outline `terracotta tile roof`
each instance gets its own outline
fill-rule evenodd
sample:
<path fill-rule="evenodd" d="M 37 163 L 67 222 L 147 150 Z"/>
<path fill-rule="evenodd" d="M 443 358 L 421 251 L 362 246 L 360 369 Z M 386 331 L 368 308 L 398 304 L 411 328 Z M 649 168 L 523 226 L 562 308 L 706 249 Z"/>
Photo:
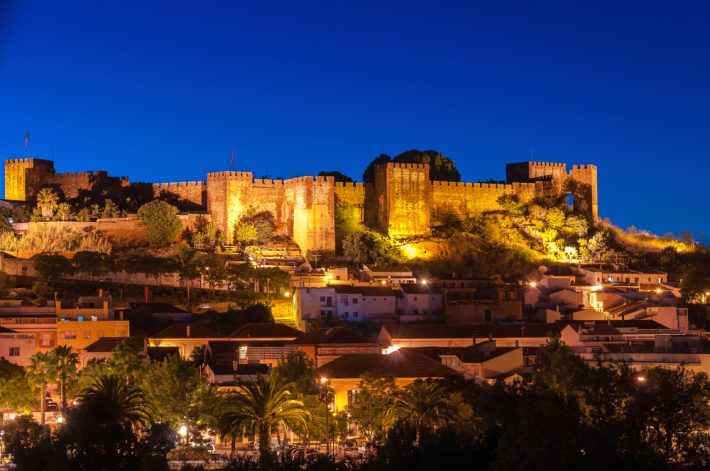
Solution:
<path fill-rule="evenodd" d="M 196 338 L 225 338 L 225 336 L 208 328 L 198 325 L 190 325 L 190 333 L 188 337 L 187 332 L 187 325 L 179 324 L 174 324 L 154 335 L 150 338 Z"/>
<path fill-rule="evenodd" d="M 175 306 L 167 303 L 152 303 L 134 302 L 130 302 L 129 305 L 132 311 L 136 312 L 145 313 L 155 314 L 164 313 L 186 313 L 188 312 Z"/>
<path fill-rule="evenodd" d="M 329 378 L 358 378 L 367 373 L 372 373 L 399 378 L 438 378 L 450 375 L 458 375 L 459 373 L 428 357 L 417 353 L 396 351 L 388 355 L 376 354 L 350 354 L 342 356 L 317 369 L 317 374 Z"/>
<path fill-rule="evenodd" d="M 490 337 L 497 338 L 538 337 L 546 337 L 551 333 L 557 333 L 561 329 L 555 324 L 531 323 L 517 323 L 513 324 L 413 324 L 409 325 L 403 324 L 394 324 L 383 326 L 392 338 L 401 339 L 435 339 L 458 338 L 473 338 L 474 334 L 478 338 Z"/>
<path fill-rule="evenodd" d="M 8 329 L 4 327 L 0 326 L 0 334 L 5 333 L 15 333 L 15 331 Z"/>
<path fill-rule="evenodd" d="M 247 323 L 239 328 L 228 337 L 233 338 L 278 338 L 288 340 L 297 338 L 303 335 L 302 331 L 296 329 L 283 324 L 267 323 Z"/>
<path fill-rule="evenodd" d="M 400 288 L 404 293 L 409 294 L 441 294 L 442 290 L 441 286 L 437 285 L 416 283 L 409 283 L 405 284 L 401 284 Z"/>
<path fill-rule="evenodd" d="M 180 351 L 178 347 L 147 347 L 147 353 L 149 358 L 154 361 L 162 362 L 167 358 L 171 356 L 180 356 Z"/>
<path fill-rule="evenodd" d="M 126 341 L 130 342 L 138 351 L 144 351 L 145 337 L 139 336 L 134 336 L 132 337 L 103 337 L 94 342 L 83 349 L 85 352 L 102 353 L 112 352 L 121 342 Z"/>
<path fill-rule="evenodd" d="M 363 296 L 377 296 L 382 297 L 391 296 L 395 296 L 395 294 L 391 287 L 387 286 L 362 286 L 340 285 L 335 285 L 333 288 L 337 294 L 359 294 Z"/>
<path fill-rule="evenodd" d="M 367 339 L 361 335 L 343 327 L 329 327 L 315 329 L 292 341 L 289 345 L 310 345 L 333 344 L 359 344 L 368 343 L 373 344 L 377 343 Z"/>

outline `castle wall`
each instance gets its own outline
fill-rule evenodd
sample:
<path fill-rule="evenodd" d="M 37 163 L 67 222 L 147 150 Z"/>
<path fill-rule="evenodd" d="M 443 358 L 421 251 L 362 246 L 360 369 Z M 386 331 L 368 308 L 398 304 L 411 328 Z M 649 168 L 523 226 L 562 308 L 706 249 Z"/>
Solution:
<path fill-rule="evenodd" d="M 366 188 L 365 184 L 358 182 L 335 182 L 334 184 L 335 204 L 343 203 L 353 207 L 354 214 L 359 222 L 364 223 L 365 221 L 365 216 Z"/>
<path fill-rule="evenodd" d="M 184 207 L 194 210 L 206 208 L 207 204 L 206 186 L 203 181 L 191 182 L 161 183 L 152 184 L 154 198 L 158 198 L 167 194 L 170 197 L 178 199 Z"/>
<path fill-rule="evenodd" d="M 81 191 L 91 191 L 95 185 L 101 186 L 106 185 L 114 186 L 120 184 L 120 180 L 114 177 L 109 177 L 106 171 L 88 171 L 84 172 L 54 173 L 49 173 L 42 176 L 41 181 L 42 186 L 56 186 L 63 192 L 65 197 L 70 199 L 78 197 Z"/>
<path fill-rule="evenodd" d="M 570 171 L 569 177 L 576 181 L 585 185 L 579 195 L 575 195 L 575 207 L 582 210 L 586 209 L 592 212 L 594 218 L 598 218 L 598 197 L 597 174 L 597 167 L 594 165 L 574 165 Z M 583 201 L 590 207 L 586 208 L 580 207 Z"/>
<path fill-rule="evenodd" d="M 44 175 L 54 172 L 53 162 L 48 160 L 29 158 L 24 159 L 10 159 L 5 161 L 5 199 L 16 201 L 28 201 L 34 198 L 41 186 L 41 180 Z"/>
<path fill-rule="evenodd" d="M 274 216 L 275 228 L 276 235 L 289 235 L 292 224 L 292 216 L 293 208 L 286 200 L 284 180 L 256 179 L 252 181 L 251 198 L 251 205 L 256 212 L 266 211 L 270 213 Z"/>
<path fill-rule="evenodd" d="M 377 209 L 377 221 L 379 228 L 392 237 L 401 238 L 421 236 L 426 236 L 430 234 L 431 185 L 429 179 L 429 166 L 425 164 L 389 163 L 375 166 L 375 194 Z"/>
<path fill-rule="evenodd" d="M 285 181 L 285 194 L 288 205 L 293 208 L 292 212 L 293 218 L 291 236 L 303 252 L 312 251 L 335 251 L 335 204 L 334 181 L 333 177 L 319 177 L 299 177 Z"/>

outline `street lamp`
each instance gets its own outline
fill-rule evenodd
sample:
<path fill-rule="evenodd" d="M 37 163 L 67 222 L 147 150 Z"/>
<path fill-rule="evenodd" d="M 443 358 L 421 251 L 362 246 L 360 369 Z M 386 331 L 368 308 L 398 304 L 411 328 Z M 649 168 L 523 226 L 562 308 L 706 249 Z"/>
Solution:
<path fill-rule="evenodd" d="M 186 425 L 181 425 L 179 429 L 178 430 L 178 434 L 185 440 L 187 446 L 187 442 L 186 438 L 188 433 L 188 429 Z"/>
<path fill-rule="evenodd" d="M 324 390 L 325 416 L 325 430 L 326 452 L 326 456 L 329 456 L 329 423 L 328 418 L 329 414 L 328 401 L 328 377 L 321 377 L 320 380 L 323 386 Z"/>
<path fill-rule="evenodd" d="M 646 379 L 646 377 L 645 376 L 640 374 L 635 377 L 635 380 L 640 384 L 641 384 L 645 383 Z"/>

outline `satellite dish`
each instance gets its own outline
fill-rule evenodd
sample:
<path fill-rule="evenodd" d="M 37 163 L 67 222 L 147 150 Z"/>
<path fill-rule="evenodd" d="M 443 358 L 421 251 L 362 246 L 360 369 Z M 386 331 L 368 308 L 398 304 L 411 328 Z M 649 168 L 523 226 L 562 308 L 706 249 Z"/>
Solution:
<path fill-rule="evenodd" d="M 539 266 L 538 270 L 541 274 L 545 274 L 548 270 L 548 268 L 546 266 L 542 265 L 540 266 Z"/>
<path fill-rule="evenodd" d="M 11 298 L 16 298 L 17 296 L 17 292 L 13 291 L 10 291 L 8 295 Z"/>

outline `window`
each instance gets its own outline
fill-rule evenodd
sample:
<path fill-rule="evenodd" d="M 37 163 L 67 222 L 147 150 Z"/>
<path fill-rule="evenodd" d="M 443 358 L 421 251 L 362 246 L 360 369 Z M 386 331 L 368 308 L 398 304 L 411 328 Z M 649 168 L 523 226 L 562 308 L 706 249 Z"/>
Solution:
<path fill-rule="evenodd" d="M 348 312 L 344 312 L 343 315 L 343 317 L 348 318 L 349 316 Z"/>
<path fill-rule="evenodd" d="M 658 283 L 663 283 L 663 281 L 661 277 L 658 278 Z"/>
<path fill-rule="evenodd" d="M 41 335 L 41 346 L 44 347 L 51 347 L 53 342 L 52 341 L 52 334 L 48 333 L 46 333 Z"/>
<path fill-rule="evenodd" d="M 320 302 L 323 303 L 325 302 L 326 298 L 325 296 L 320 296 Z"/>
<path fill-rule="evenodd" d="M 330 296 L 328 296 L 326 300 L 326 305 L 328 306 L 332 306 L 332 297 Z"/>
<path fill-rule="evenodd" d="M 353 298 L 352 300 L 352 304 L 358 304 L 358 300 L 357 298 Z"/>
<path fill-rule="evenodd" d="M 638 283 L 639 282 L 639 278 L 637 277 L 634 278 L 635 283 Z"/>
<path fill-rule="evenodd" d="M 20 356 L 20 348 L 18 347 L 10 347 L 9 350 L 9 356 L 11 357 L 15 357 Z"/>
<path fill-rule="evenodd" d="M 357 394 L 357 390 L 353 389 L 347 391 L 347 405 L 349 408 L 353 406 L 356 399 Z"/>
<path fill-rule="evenodd" d="M 325 310 L 321 310 L 320 313 L 321 317 L 325 317 L 326 313 L 326 311 Z"/>
<path fill-rule="evenodd" d="M 353 312 L 353 317 L 357 317 L 356 318 L 358 317 L 358 312 Z"/>
<path fill-rule="evenodd" d="M 346 306 L 349 305 L 349 297 L 346 295 L 341 295 L 340 298 L 340 303 Z"/>
<path fill-rule="evenodd" d="M 414 301 L 417 301 L 417 296 L 414 296 L 413 300 L 414 298 Z"/>
<path fill-rule="evenodd" d="M 91 332 L 89 331 L 84 331 L 84 339 L 91 339 Z"/>
<path fill-rule="evenodd" d="M 62 333 L 61 338 L 66 339 L 76 339 L 76 335 L 77 335 L 75 331 L 66 331 Z"/>

